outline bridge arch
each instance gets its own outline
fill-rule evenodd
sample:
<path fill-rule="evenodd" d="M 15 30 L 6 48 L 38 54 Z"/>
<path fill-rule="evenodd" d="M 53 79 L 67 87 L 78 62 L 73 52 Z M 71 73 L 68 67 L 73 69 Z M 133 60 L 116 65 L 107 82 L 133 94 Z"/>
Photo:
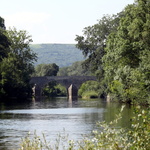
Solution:
<path fill-rule="evenodd" d="M 30 81 L 31 82 L 29 83 L 33 85 L 33 92 L 34 96 L 42 96 L 42 90 L 46 84 L 47 84 L 52 81 L 55 81 L 66 87 L 68 96 L 69 99 L 73 99 L 73 98 L 78 96 L 78 90 L 82 83 L 86 82 L 87 81 L 92 80 L 96 81 L 97 80 L 95 76 L 46 76 L 42 77 L 32 77 Z"/>
<path fill-rule="evenodd" d="M 67 90 L 65 86 L 59 83 L 55 80 L 49 82 L 43 87 L 42 91 L 42 95 L 47 96 L 67 96 Z"/>

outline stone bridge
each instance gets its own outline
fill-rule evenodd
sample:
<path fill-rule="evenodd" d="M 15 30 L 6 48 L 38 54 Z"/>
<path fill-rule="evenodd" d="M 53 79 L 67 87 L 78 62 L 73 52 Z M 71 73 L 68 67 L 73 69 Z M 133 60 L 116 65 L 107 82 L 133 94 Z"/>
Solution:
<path fill-rule="evenodd" d="M 49 82 L 54 81 L 55 81 L 60 84 L 66 87 L 67 92 L 69 100 L 70 99 L 77 98 L 78 94 L 78 89 L 80 88 L 81 84 L 82 84 L 87 81 L 93 80 L 95 81 L 97 80 L 95 76 L 46 76 L 42 77 L 32 77 L 30 81 L 30 83 L 33 85 L 33 89 L 32 87 L 35 96 L 41 96 L 42 94 L 42 90 L 46 84 L 47 85 Z"/>

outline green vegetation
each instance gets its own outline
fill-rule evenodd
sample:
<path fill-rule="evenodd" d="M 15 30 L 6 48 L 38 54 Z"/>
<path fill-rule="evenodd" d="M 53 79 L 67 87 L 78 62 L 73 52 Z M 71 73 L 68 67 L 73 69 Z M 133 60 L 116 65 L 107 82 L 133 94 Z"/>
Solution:
<path fill-rule="evenodd" d="M 150 60 L 150 41 L 149 43 L 150 35 L 150 10 L 149 12 L 150 4 L 150 0 L 136 0 L 134 4 L 128 6 L 120 13 L 116 15 L 110 16 L 105 16 L 96 24 L 92 26 L 85 28 L 84 31 L 83 36 L 77 36 L 76 41 L 78 42 L 77 46 L 83 53 L 83 54 L 89 58 L 84 62 L 84 65 L 91 69 L 92 72 L 96 75 L 100 82 L 101 88 L 105 90 L 103 91 L 106 97 L 108 94 L 112 100 L 131 103 L 150 104 Z"/>
<path fill-rule="evenodd" d="M 69 66 L 73 63 L 77 61 L 81 61 L 85 59 L 84 58 L 81 51 L 80 50 L 76 48 L 74 44 L 31 44 L 30 47 L 37 55 L 38 57 L 37 63 L 36 61 L 35 65 L 42 64 L 50 64 L 54 63 L 58 65 L 60 68 L 63 67 Z"/>
<path fill-rule="evenodd" d="M 37 60 L 36 59 L 36 56 L 34 52 L 30 49 L 29 45 L 32 40 L 30 36 L 29 37 L 26 31 L 17 31 L 14 27 L 13 29 L 5 30 L 4 21 L 1 17 L 0 19 L 0 55 L 1 53 L 0 60 L 0 99 L 3 100 L 3 98 L 18 98 L 23 97 L 21 98 L 26 98 L 31 95 L 31 88 L 29 83 L 31 74 L 32 74 L 34 70 L 33 61 Z"/>
<path fill-rule="evenodd" d="M 45 137 L 43 134 L 43 139 L 41 139 L 35 134 L 33 138 L 31 135 L 27 135 L 27 137 L 23 138 L 20 150 L 34 150 L 34 149 L 38 150 L 42 149 L 49 150 L 56 150 L 61 149 L 68 150 L 66 149 L 73 150 L 105 150 L 103 149 L 112 150 L 110 149 L 117 150 L 130 150 L 128 149 L 137 150 L 146 150 L 150 149 L 150 128 L 149 123 L 150 125 L 150 119 L 149 117 L 150 113 L 149 109 L 145 110 L 138 107 L 135 109 L 133 117 L 129 120 L 131 120 L 131 126 L 128 128 L 117 128 L 117 124 L 118 122 L 121 118 L 121 114 L 123 110 L 123 106 L 120 113 L 118 114 L 116 119 L 112 121 L 108 124 L 104 121 L 105 122 L 101 122 L 97 123 L 98 129 L 93 131 L 92 135 L 86 135 L 88 136 L 82 139 L 83 140 L 77 141 L 69 140 L 67 136 L 65 135 L 59 135 L 54 144 L 47 142 Z"/>
<path fill-rule="evenodd" d="M 109 96 L 113 100 L 134 104 L 150 104 L 150 33 L 150 0 L 135 0 L 135 3 L 127 6 L 124 10 L 116 15 L 110 16 L 104 16 L 97 24 L 85 28 L 83 32 L 83 36 L 77 36 L 76 38 L 77 44 L 75 49 L 75 45 L 67 44 L 51 44 L 29 45 L 32 41 L 31 37 L 27 35 L 27 31 L 17 31 L 14 27 L 13 29 L 5 30 L 4 19 L 0 17 L 0 99 L 8 97 L 18 98 L 31 96 L 31 88 L 29 84 L 30 78 L 34 71 L 34 62 L 36 59 L 36 52 L 38 55 L 38 60 L 37 64 L 42 64 L 35 68 L 35 75 L 40 76 L 53 75 L 57 75 L 58 67 L 55 63 L 62 67 L 71 65 L 73 62 L 83 60 L 81 53 L 88 58 L 82 63 L 84 68 L 82 68 L 81 62 L 76 62 L 70 67 L 66 67 L 60 70 L 59 75 L 89 75 L 91 71 L 92 74 L 97 76 L 99 83 L 96 83 L 91 81 L 82 85 L 79 91 L 79 95 L 83 97 L 96 97 L 100 95 Z M 92 138 L 85 138 L 79 142 L 69 141 L 63 145 L 64 149 L 86 149 L 90 150 L 105 149 L 114 149 L 118 150 L 125 149 L 134 149 L 132 150 L 141 149 L 145 150 L 150 149 L 150 117 L 149 106 L 147 111 L 140 108 L 136 108 L 134 117 L 131 120 L 131 128 L 116 128 L 116 124 L 121 117 L 119 113 L 118 118 L 108 124 L 106 122 L 98 123 L 99 130 L 93 132 Z M 27 150 L 31 149 L 59 149 L 60 143 L 60 137 L 59 139 L 53 148 L 44 139 L 44 143 L 36 136 L 32 139 L 27 136 L 20 145 L 22 145 L 21 149 Z M 60 94 L 65 94 L 58 91 L 63 88 L 61 87 L 54 82 L 44 88 L 44 94 L 50 96 Z M 82 52 L 79 54 L 79 48 Z M 44 65 L 45 62 L 49 65 Z"/>
<path fill-rule="evenodd" d="M 59 73 L 58 71 L 58 76 L 90 76 L 91 74 L 91 72 L 86 68 L 84 68 L 83 64 L 82 66 L 83 62 L 84 61 L 76 61 L 78 62 L 74 62 L 71 66 L 60 68 Z"/>
<path fill-rule="evenodd" d="M 85 57 L 87 57 L 87 58 L 82 64 L 83 67 L 91 72 L 92 72 L 92 74 L 96 75 L 98 80 L 99 80 L 99 92 L 97 93 L 101 94 L 98 96 L 106 96 L 107 94 L 106 87 L 107 87 L 106 83 L 104 79 L 104 72 L 103 63 L 102 59 L 105 53 L 106 43 L 108 36 L 111 32 L 116 32 L 119 24 L 120 18 L 122 16 L 122 12 L 118 14 L 111 17 L 112 16 L 105 16 L 100 20 L 99 20 L 98 24 L 84 28 L 83 35 L 84 36 L 77 36 L 75 40 L 78 42 L 76 46 L 81 50 Z M 94 87 L 93 90 L 94 92 Z"/>
<path fill-rule="evenodd" d="M 95 91 L 86 91 L 85 89 L 84 94 L 83 92 L 81 96 L 83 99 L 87 99 L 98 98 L 99 97 L 98 93 Z"/>
<path fill-rule="evenodd" d="M 150 104 L 150 41 L 149 43 L 150 35 L 150 0 L 135 0 L 134 4 L 128 6 L 121 12 L 115 15 L 109 16 L 107 15 L 100 19 L 97 24 L 84 28 L 82 36 L 77 35 L 76 37 L 77 45 L 69 44 L 39 44 L 29 45 L 32 40 L 25 31 L 18 31 L 15 29 L 5 30 L 4 19 L 0 18 L 0 64 L 1 68 L 0 85 L 0 94 L 2 95 L 14 97 L 20 93 L 27 95 L 30 92 L 29 83 L 30 76 L 33 72 L 33 62 L 36 58 L 35 52 L 38 54 L 38 60 L 37 64 L 41 64 L 35 68 L 35 76 L 55 75 L 57 74 L 62 76 L 85 75 L 95 75 L 99 81 L 99 85 L 96 91 L 94 85 L 91 90 L 106 97 L 109 96 L 111 100 L 113 100 L 130 103 Z M 84 62 L 80 62 L 83 58 L 82 54 L 87 58 Z M 58 67 L 55 63 L 62 67 L 58 73 Z M 53 67 L 50 65 L 43 65 L 47 63 L 55 65 Z M 89 91 L 87 89 L 83 92 Z M 51 67 L 55 70 L 50 69 Z M 65 67 L 71 65 L 73 66 Z"/>
<path fill-rule="evenodd" d="M 35 67 L 35 71 L 32 76 L 56 76 L 59 70 L 59 66 L 58 66 L 54 63 L 52 64 L 40 64 Z"/>
<path fill-rule="evenodd" d="M 66 88 L 63 86 L 59 84 L 56 83 L 58 82 L 53 81 L 51 82 L 49 82 L 48 85 L 45 86 L 43 90 L 43 95 L 47 97 L 51 97 L 62 96 L 66 96 L 67 94 Z"/>
<path fill-rule="evenodd" d="M 98 82 L 94 81 L 88 81 L 84 83 L 83 83 L 80 88 L 78 92 L 78 95 L 82 97 L 84 99 L 86 99 L 89 98 L 87 99 L 92 98 L 97 98 L 102 94 L 98 92 L 100 92 L 100 88 L 99 90 L 100 87 Z"/>
<path fill-rule="evenodd" d="M 2 59 L 8 56 L 9 48 L 10 43 L 6 35 L 5 36 L 6 31 L 5 30 L 4 19 L 0 17 L 0 61 L 1 63 Z"/>
<path fill-rule="evenodd" d="M 137 102 L 142 103 L 146 103 L 146 102 L 150 103 L 150 94 L 149 96 L 150 86 L 150 44 L 148 39 L 150 38 L 150 28 L 149 24 L 150 20 L 150 14 L 149 12 L 150 2 L 145 0 L 139 0 L 134 5 L 130 5 L 124 10 L 124 15 L 121 19 L 120 24 L 116 33 L 111 33 L 108 39 L 105 56 L 103 58 L 105 74 L 105 79 L 108 86 L 108 90 L 112 95 L 116 95 L 115 98 L 117 97 L 123 101 L 136 103 Z"/>

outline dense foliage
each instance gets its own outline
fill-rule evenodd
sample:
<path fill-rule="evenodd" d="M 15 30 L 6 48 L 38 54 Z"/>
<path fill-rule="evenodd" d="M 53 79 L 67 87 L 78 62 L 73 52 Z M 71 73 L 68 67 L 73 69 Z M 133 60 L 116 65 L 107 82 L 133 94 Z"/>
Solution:
<path fill-rule="evenodd" d="M 116 33 L 111 33 L 108 39 L 105 56 L 103 58 L 105 74 L 105 79 L 108 86 L 108 91 L 116 98 L 118 98 L 124 101 L 128 101 L 144 103 L 148 100 L 150 103 L 150 97 L 149 93 L 150 89 L 150 44 L 149 40 L 150 38 L 150 1 L 144 0 L 138 0 L 136 3 L 127 7 L 124 12 L 125 16 L 121 18 L 120 24 Z"/>
<path fill-rule="evenodd" d="M 149 43 L 150 35 L 150 0 L 136 0 L 134 4 L 127 6 L 122 12 L 117 15 L 111 17 L 109 16 L 104 16 L 98 23 L 93 26 L 85 28 L 84 32 L 84 36 L 77 36 L 76 41 L 78 42 L 77 47 L 81 49 L 84 55 L 88 57 L 85 63 L 97 76 L 105 93 L 111 97 L 111 99 L 125 102 L 138 103 L 150 103 L 150 41 Z"/>
<path fill-rule="evenodd" d="M 102 58 L 103 57 L 105 53 L 106 43 L 108 37 L 111 32 L 116 32 L 119 24 L 120 18 L 123 14 L 122 12 L 116 15 L 110 16 L 107 15 L 102 18 L 98 23 L 92 26 L 86 27 L 83 32 L 83 36 L 77 36 L 75 40 L 78 42 L 76 46 L 81 50 L 82 50 L 83 55 L 88 58 L 82 63 L 83 68 L 87 69 L 97 76 L 97 77 L 99 81 L 100 89 L 103 89 L 97 92 L 102 94 L 99 96 L 105 95 L 105 86 L 106 86 L 104 82 L 104 72 Z M 103 94 L 101 91 L 103 90 Z"/>
<path fill-rule="evenodd" d="M 90 76 L 91 74 L 90 70 L 88 70 L 88 69 L 83 67 L 82 64 L 84 62 L 80 61 L 76 61 L 78 62 L 74 62 L 71 66 L 65 67 L 60 68 L 59 73 L 58 71 L 58 76 Z"/>
<path fill-rule="evenodd" d="M 30 96 L 31 92 L 31 89 L 29 83 L 31 74 L 33 73 L 34 68 L 33 63 L 36 59 L 36 54 L 30 49 L 29 45 L 32 40 L 30 36 L 29 37 L 26 31 L 17 31 L 14 27 L 13 29 L 5 30 L 4 24 L 4 20 L 0 18 L 0 26 L 1 24 L 0 33 L 0 51 L 1 55 L 0 60 L 0 96 L 1 98 L 5 97 L 11 98 L 9 97 L 17 98 L 22 97 L 24 98 Z"/>
<path fill-rule="evenodd" d="M 78 49 L 82 50 L 83 55 L 88 58 L 83 62 L 77 62 L 69 67 L 61 68 L 58 75 L 64 76 L 81 75 L 91 75 L 96 75 L 99 81 L 98 88 L 102 90 L 97 92 L 109 97 L 113 100 L 117 100 L 132 103 L 141 103 L 145 104 L 150 103 L 150 41 L 149 43 L 150 35 L 150 0 L 135 0 L 134 4 L 128 6 L 121 12 L 116 15 L 109 16 L 107 15 L 102 18 L 97 24 L 85 28 L 83 32 L 83 36 L 78 36 L 77 34 L 76 41 L 78 42 L 75 50 L 74 45 L 50 44 L 32 45 L 28 46 L 32 40 L 25 31 L 18 31 L 15 29 L 5 30 L 4 19 L 0 17 L 0 61 L 1 71 L 0 81 L 1 95 L 7 95 L 16 96 L 19 92 L 28 94 L 29 80 L 30 75 L 33 71 L 33 61 L 36 57 L 34 53 L 30 50 L 32 49 L 39 53 L 39 59 L 43 58 L 48 61 L 54 61 L 51 63 L 60 62 L 61 59 L 61 67 L 63 62 L 64 66 L 71 63 L 65 62 L 71 60 L 74 62 L 79 59 Z M 36 67 L 34 76 L 39 76 L 56 75 L 59 68 L 56 64 L 54 66 L 41 64 Z M 74 49 L 75 53 L 74 52 L 73 59 L 70 52 L 70 49 Z M 48 54 L 54 56 L 55 60 L 51 59 Z M 42 55 L 38 52 L 42 50 Z"/>
<path fill-rule="evenodd" d="M 78 42 L 76 46 L 77 46 L 77 48 L 81 49 L 84 56 L 89 58 L 85 59 L 84 65 L 86 68 L 90 68 L 92 72 L 95 72 L 102 75 L 103 74 L 102 59 L 105 53 L 106 42 L 108 35 L 112 32 L 116 32 L 117 28 L 119 24 L 120 16 L 122 16 L 122 13 L 119 13 L 119 14 L 111 16 L 106 15 L 96 24 L 95 25 L 86 27 L 83 32 L 83 36 L 77 36 L 75 40 Z"/>
<path fill-rule="evenodd" d="M 83 83 L 80 88 L 78 92 L 79 97 L 80 96 L 84 99 L 94 98 L 98 98 L 100 94 L 101 96 L 103 92 L 103 91 L 100 90 L 100 84 L 96 81 L 88 81 L 84 83 Z"/>
<path fill-rule="evenodd" d="M 1 16 L 0 18 L 0 28 L 5 29 L 5 25 L 4 20 Z"/>
<path fill-rule="evenodd" d="M 67 96 L 67 92 L 65 87 L 60 84 L 59 85 L 56 81 L 52 81 L 50 82 L 44 87 L 43 92 L 42 94 L 47 97 L 52 97 L 63 96 Z"/>
<path fill-rule="evenodd" d="M 59 70 L 59 66 L 58 66 L 54 63 L 50 64 L 40 64 L 35 67 L 35 71 L 32 76 L 56 76 Z"/>
<path fill-rule="evenodd" d="M 10 43 L 8 40 L 8 39 L 5 34 L 6 31 L 5 30 L 4 19 L 0 17 L 0 63 L 4 57 L 7 57 L 9 51 L 9 47 Z"/>

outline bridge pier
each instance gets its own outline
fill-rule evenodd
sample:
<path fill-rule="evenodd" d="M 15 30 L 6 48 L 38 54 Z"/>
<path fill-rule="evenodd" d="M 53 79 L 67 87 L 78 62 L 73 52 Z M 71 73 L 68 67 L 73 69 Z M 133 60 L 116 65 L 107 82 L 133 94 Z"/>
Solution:
<path fill-rule="evenodd" d="M 77 100 L 78 96 L 78 88 L 73 84 L 71 84 L 67 90 L 67 94 L 69 95 L 67 95 L 69 100 Z M 35 84 L 33 88 L 32 87 L 33 95 L 34 96 L 39 96 L 37 97 L 42 96 L 42 88 Z"/>
<path fill-rule="evenodd" d="M 77 100 L 78 96 L 78 91 L 77 87 L 73 84 L 71 84 L 68 89 L 67 91 L 68 95 L 68 99 L 71 100 Z"/>
<path fill-rule="evenodd" d="M 42 88 L 39 86 L 35 84 L 33 88 L 32 87 L 33 96 L 42 96 Z"/>

